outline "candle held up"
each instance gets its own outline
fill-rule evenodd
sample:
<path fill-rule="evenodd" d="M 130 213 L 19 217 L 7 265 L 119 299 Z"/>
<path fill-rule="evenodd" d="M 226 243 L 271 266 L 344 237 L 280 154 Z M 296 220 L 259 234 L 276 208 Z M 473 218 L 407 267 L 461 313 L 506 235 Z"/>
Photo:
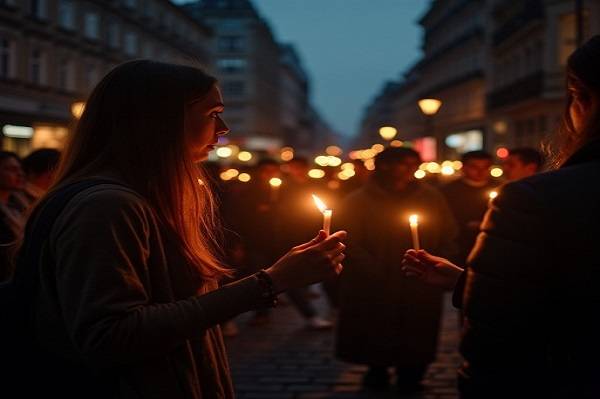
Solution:
<path fill-rule="evenodd" d="M 409 216 L 409 221 L 411 232 L 412 237 L 413 247 L 416 251 L 420 250 L 420 243 L 418 229 L 418 214 L 414 214 Z"/>
<path fill-rule="evenodd" d="M 326 233 L 328 235 L 330 234 L 332 214 L 333 210 L 328 208 L 325 204 L 320 198 L 313 194 L 312 196 L 315 203 L 320 212 L 323 214 L 323 229 Z"/>

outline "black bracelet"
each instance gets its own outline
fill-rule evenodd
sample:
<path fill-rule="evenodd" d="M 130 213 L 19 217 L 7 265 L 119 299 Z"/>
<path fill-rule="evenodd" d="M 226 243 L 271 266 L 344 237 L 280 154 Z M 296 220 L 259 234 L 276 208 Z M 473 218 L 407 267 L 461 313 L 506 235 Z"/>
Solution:
<path fill-rule="evenodd" d="M 265 306 L 270 307 L 275 307 L 278 301 L 277 298 L 277 294 L 275 293 L 273 281 L 269 275 L 265 270 L 259 270 L 255 275 L 262 289 L 261 297 L 265 302 Z"/>

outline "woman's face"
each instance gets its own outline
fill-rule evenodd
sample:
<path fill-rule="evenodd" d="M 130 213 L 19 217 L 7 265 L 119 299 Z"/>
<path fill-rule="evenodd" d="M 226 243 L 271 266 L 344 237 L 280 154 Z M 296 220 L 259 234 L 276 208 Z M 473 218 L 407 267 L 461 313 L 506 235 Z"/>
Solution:
<path fill-rule="evenodd" d="M 198 162 L 206 159 L 210 151 L 214 150 L 218 140 L 218 136 L 225 134 L 230 130 L 220 116 L 224 109 L 222 97 L 219 88 L 214 84 L 205 97 L 199 99 L 188 104 L 186 108 L 184 125 L 185 133 L 190 151 L 194 162 Z"/>
<path fill-rule="evenodd" d="M 568 87 L 568 90 L 571 96 L 571 102 L 569 108 L 569 113 L 576 133 L 581 134 L 590 120 L 592 120 L 599 110 L 599 100 L 596 95 L 575 82 L 571 82 Z"/>

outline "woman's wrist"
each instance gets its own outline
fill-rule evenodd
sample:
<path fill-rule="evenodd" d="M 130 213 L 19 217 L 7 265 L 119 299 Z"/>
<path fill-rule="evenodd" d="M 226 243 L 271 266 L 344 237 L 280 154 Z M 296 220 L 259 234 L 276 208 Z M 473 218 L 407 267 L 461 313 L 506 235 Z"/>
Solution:
<path fill-rule="evenodd" d="M 264 270 L 264 273 L 266 273 L 270 279 L 272 283 L 273 289 L 276 295 L 283 292 L 286 291 L 288 287 L 285 283 L 285 279 L 283 279 L 279 272 L 272 267 L 269 268 Z"/>

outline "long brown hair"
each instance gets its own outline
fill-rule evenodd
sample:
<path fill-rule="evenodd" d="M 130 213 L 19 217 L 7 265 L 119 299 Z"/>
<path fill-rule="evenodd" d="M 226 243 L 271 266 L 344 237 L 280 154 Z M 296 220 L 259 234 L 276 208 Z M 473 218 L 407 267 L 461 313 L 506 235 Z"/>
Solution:
<path fill-rule="evenodd" d="M 588 98 L 593 95 L 600 99 L 600 44 L 600 35 L 596 35 L 573 52 L 568 59 L 566 69 L 566 82 L 567 88 L 566 103 L 561 125 L 556 138 L 551 145 L 550 150 L 553 166 L 557 167 L 561 165 L 579 149 L 589 142 L 600 138 L 600 113 L 598 112 L 594 115 L 590 115 L 580 132 L 575 129 L 570 113 L 570 108 L 573 101 L 573 95 L 569 88 L 574 87 L 584 99 Z"/>
<path fill-rule="evenodd" d="M 62 183 L 87 177 L 104 170 L 116 170 L 131 188 L 146 198 L 165 227 L 169 230 L 187 261 L 196 266 L 202 277 L 213 278 L 221 276 L 225 270 L 217 259 L 219 228 L 215 202 L 208 179 L 186 149 L 186 138 L 184 132 L 184 115 L 186 104 L 206 95 L 217 80 L 198 67 L 170 64 L 145 60 L 135 60 L 117 66 L 104 77 L 92 92 L 63 156 L 54 187 L 59 187 Z"/>

